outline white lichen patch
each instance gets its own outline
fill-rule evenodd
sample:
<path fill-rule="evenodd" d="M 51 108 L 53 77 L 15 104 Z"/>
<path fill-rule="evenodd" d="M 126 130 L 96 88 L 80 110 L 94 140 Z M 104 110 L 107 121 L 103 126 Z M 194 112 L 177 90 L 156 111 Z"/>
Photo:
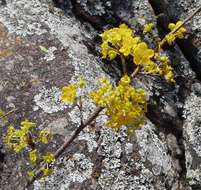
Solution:
<path fill-rule="evenodd" d="M 187 172 L 186 177 L 190 185 L 193 185 L 197 183 L 199 184 L 201 179 L 200 174 L 200 169 L 194 169 L 196 170 L 192 169 L 188 169 Z"/>
<path fill-rule="evenodd" d="M 87 131 L 87 129 L 81 133 L 78 138 L 78 140 L 85 140 L 87 144 L 88 148 L 88 151 L 91 152 L 95 149 L 96 149 L 98 145 L 96 141 L 97 135 L 96 136 L 95 132 L 89 131 Z"/>
<path fill-rule="evenodd" d="M 124 127 L 119 133 L 115 133 L 110 129 L 106 129 L 102 128 L 101 135 L 99 139 L 101 143 L 98 149 L 98 154 L 105 157 L 102 162 L 102 167 L 101 174 L 98 180 L 99 184 L 103 190 L 111 189 L 112 190 L 122 190 L 126 189 L 130 190 L 143 189 L 154 189 L 151 184 L 153 179 L 153 174 L 149 170 L 144 167 L 142 162 L 137 162 L 132 159 L 131 152 L 133 147 L 131 143 L 127 143 L 127 148 L 124 149 L 128 152 L 127 159 L 126 163 L 122 163 L 121 158 L 122 153 L 123 155 L 122 146 L 122 142 L 125 142 L 125 138 L 127 138 Z"/>
<path fill-rule="evenodd" d="M 200 162 L 201 156 L 201 127 L 201 97 L 198 96 L 193 93 L 191 93 L 191 94 L 187 99 L 185 103 L 184 109 L 183 116 L 185 119 L 184 128 L 183 126 L 184 134 L 184 139 L 185 139 L 184 143 L 185 147 L 186 164 L 187 174 L 186 172 L 186 177 L 190 184 L 201 184 L 201 172 L 200 174 L 201 166 L 201 160 Z"/>
<path fill-rule="evenodd" d="M 5 25 L 9 31 L 9 32 L 13 32 L 19 35 L 23 36 L 32 35 L 33 33 L 39 35 L 46 33 L 48 31 L 43 27 L 43 23 L 37 21 L 40 21 L 41 11 L 45 11 L 46 10 L 41 10 L 41 3 L 37 0 L 28 1 L 24 0 L 13 0 L 15 1 L 9 0 L 11 1 L 7 1 L 7 6 L 1 8 L 0 15 L 0 21 L 5 24 Z"/>
<path fill-rule="evenodd" d="M 100 134 L 99 141 L 101 142 L 98 149 L 98 154 L 102 156 L 104 156 L 110 158 L 120 158 L 121 153 L 122 153 L 121 144 L 122 143 L 118 142 L 118 138 L 119 140 L 118 134 L 115 134 L 115 132 L 111 130 L 113 129 L 103 128 L 101 131 L 101 136 Z"/>
<path fill-rule="evenodd" d="M 197 153 L 200 158 L 201 156 L 201 127 L 200 129 L 201 123 L 201 97 L 198 96 L 193 93 L 187 98 L 184 108 L 183 116 L 185 119 L 184 131 L 185 133 L 186 141 L 189 145 L 189 142 L 196 153 Z"/>
<path fill-rule="evenodd" d="M 98 181 L 100 185 L 103 190 L 131 190 L 145 190 L 149 189 L 150 190 L 154 190 L 154 186 L 152 185 L 153 181 L 153 175 L 149 170 L 144 167 L 142 163 L 136 163 L 134 160 L 130 159 L 126 167 L 121 169 L 121 165 L 118 160 L 119 159 L 112 159 L 107 161 L 111 164 L 106 167 L 108 168 L 103 169 Z M 161 189 L 163 188 L 161 185 Z"/>
<path fill-rule="evenodd" d="M 83 109 L 81 113 L 80 111 L 79 108 L 77 106 L 73 107 L 73 109 L 67 114 L 69 115 L 72 122 L 73 123 L 77 124 L 78 127 L 81 121 L 80 118 L 81 118 L 81 114 L 82 114 L 83 120 L 86 120 L 88 118 L 95 108 L 95 105 L 93 104 L 92 103 L 89 99 L 82 99 L 82 105 Z M 79 97 L 79 94 L 78 95 Z"/>
<path fill-rule="evenodd" d="M 54 51 L 58 50 L 57 49 L 56 47 L 50 47 L 47 52 L 47 53 L 44 58 L 44 60 L 48 61 L 46 62 L 51 61 L 55 59 Z"/>
<path fill-rule="evenodd" d="M 36 110 L 39 108 L 41 108 L 44 112 L 48 113 L 52 113 L 56 112 L 61 111 L 67 108 L 67 106 L 61 102 L 60 98 L 61 94 L 61 93 L 60 89 L 56 87 L 53 87 L 49 89 L 44 88 L 40 90 L 40 93 L 34 96 L 34 101 L 36 105 L 37 106 L 33 109 Z"/>
<path fill-rule="evenodd" d="M 143 162 L 144 160 L 144 163 L 147 159 L 152 165 L 152 170 L 155 175 L 159 175 L 163 173 L 168 174 L 168 172 L 172 169 L 172 165 L 171 160 L 172 162 L 170 155 L 167 154 L 167 145 L 159 139 L 157 135 L 154 132 L 154 127 L 152 123 L 148 122 L 144 127 L 139 130 L 136 130 L 137 141 L 140 147 L 139 153 L 140 153 Z"/>
<path fill-rule="evenodd" d="M 131 143 L 127 143 L 126 142 L 125 147 L 126 154 L 131 154 L 133 151 L 133 144 Z"/>
<path fill-rule="evenodd" d="M 73 182 L 76 182 L 81 183 L 90 178 L 92 173 L 93 165 L 93 163 L 83 154 L 75 153 L 70 159 L 62 158 L 58 160 L 55 167 L 54 172 L 51 176 L 45 178 L 40 181 L 35 181 L 34 186 L 34 190 L 39 190 L 43 189 L 48 190 L 65 190 L 69 189 L 69 185 Z"/>

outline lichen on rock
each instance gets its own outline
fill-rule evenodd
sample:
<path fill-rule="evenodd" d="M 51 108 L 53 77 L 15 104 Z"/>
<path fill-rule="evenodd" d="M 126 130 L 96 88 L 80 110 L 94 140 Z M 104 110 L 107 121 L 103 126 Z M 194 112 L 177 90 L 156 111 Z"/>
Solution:
<path fill-rule="evenodd" d="M 186 176 L 187 179 L 191 185 L 200 185 L 201 187 L 201 175 L 199 171 L 200 171 L 201 167 L 201 130 L 200 125 L 201 127 L 201 97 L 193 92 L 192 92 L 185 102 L 185 107 L 183 115 L 184 119 L 185 117 L 185 122 L 183 127 L 184 133 L 185 144 L 186 164 L 187 173 Z"/>

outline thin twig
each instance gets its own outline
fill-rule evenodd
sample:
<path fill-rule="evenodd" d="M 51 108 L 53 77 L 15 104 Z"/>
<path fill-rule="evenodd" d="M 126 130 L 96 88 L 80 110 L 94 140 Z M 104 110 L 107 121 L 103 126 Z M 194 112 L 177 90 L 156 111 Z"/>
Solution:
<path fill-rule="evenodd" d="M 99 114 L 104 108 L 100 107 L 98 107 L 85 122 L 82 123 L 84 124 L 80 124 L 80 125 L 73 133 L 70 138 L 66 137 L 64 142 L 60 147 L 55 153 L 54 155 L 55 159 L 59 157 L 71 144 L 77 137 L 83 129 L 87 126 L 93 121 L 94 121 Z M 42 172 L 42 170 L 44 163 L 40 164 L 43 165 L 35 172 L 35 176 L 30 179 L 27 183 L 26 187 L 30 186 L 40 175 Z"/>
<path fill-rule="evenodd" d="M 198 13 L 201 11 L 201 6 L 199 7 L 188 17 L 184 20 L 182 24 L 177 27 L 169 33 L 167 34 L 174 34 L 176 32 L 190 20 Z M 163 40 L 159 43 L 159 51 L 160 49 L 166 42 L 166 38 L 164 36 Z"/>
<path fill-rule="evenodd" d="M 18 108 L 15 108 L 13 109 L 1 116 L 0 115 L 0 119 L 7 117 L 9 115 L 18 110 Z"/>
<path fill-rule="evenodd" d="M 121 54 L 120 53 L 121 62 L 124 76 L 125 75 L 127 74 L 127 70 L 126 66 L 125 57 Z"/>
<path fill-rule="evenodd" d="M 131 75 L 131 78 L 135 78 L 135 77 L 139 72 L 141 69 L 140 65 L 139 67 L 138 65 L 137 67 Z"/>
<path fill-rule="evenodd" d="M 83 123 L 83 107 L 82 98 L 81 95 L 78 99 L 78 105 L 77 105 L 79 109 L 80 113 L 80 121 L 82 125 Z"/>
<path fill-rule="evenodd" d="M 95 119 L 96 119 L 96 118 L 103 109 L 102 107 L 98 107 L 84 123 L 83 121 L 83 124 L 79 126 L 75 132 L 74 131 L 70 139 L 69 140 L 67 139 L 63 144 L 56 152 L 55 155 L 54 153 L 55 158 L 59 157 L 63 152 L 71 143 L 79 134 L 83 129 L 87 126 Z"/>

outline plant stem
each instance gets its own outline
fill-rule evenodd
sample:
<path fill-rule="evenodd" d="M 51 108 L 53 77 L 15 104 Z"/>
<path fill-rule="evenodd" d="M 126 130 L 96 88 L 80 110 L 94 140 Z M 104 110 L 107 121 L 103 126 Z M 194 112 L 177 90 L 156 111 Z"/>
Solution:
<path fill-rule="evenodd" d="M 170 34 L 174 34 L 176 32 L 190 20 L 198 13 L 201 11 L 201 6 L 199 7 L 188 17 L 184 20 L 182 24 L 177 27 L 169 33 L 166 35 Z M 159 50 L 160 50 L 162 46 L 166 43 L 166 39 L 165 36 L 159 44 Z"/>
<path fill-rule="evenodd" d="M 13 109 L 1 116 L 0 115 L 0 119 L 4 118 L 9 115 L 18 110 L 18 108 L 15 108 Z"/>
<path fill-rule="evenodd" d="M 120 53 L 121 62 L 124 76 L 125 75 L 127 74 L 127 70 L 126 66 L 125 57 L 121 54 Z"/>
<path fill-rule="evenodd" d="M 135 77 L 139 72 L 141 69 L 140 65 L 139 67 L 138 65 L 137 67 L 131 75 L 131 78 L 135 78 Z"/>
<path fill-rule="evenodd" d="M 77 105 L 79 109 L 80 113 L 80 121 L 82 125 L 83 123 L 83 109 L 82 98 L 81 95 L 78 99 L 78 105 Z"/>
<path fill-rule="evenodd" d="M 70 138 L 66 137 L 64 142 L 60 147 L 55 153 L 54 156 L 56 160 L 71 144 L 77 137 L 84 128 L 88 126 L 91 122 L 95 120 L 99 114 L 104 108 L 100 107 L 97 107 L 96 109 L 85 122 L 81 123 L 79 127 L 73 132 Z M 40 168 L 35 172 L 35 176 L 30 179 L 27 183 L 26 187 L 30 186 L 39 176 L 42 172 L 42 168 L 44 164 L 45 163 L 42 163 Z"/>
<path fill-rule="evenodd" d="M 96 109 L 87 120 L 76 129 L 73 133 L 70 139 L 67 138 L 63 144 L 56 152 L 54 155 L 55 158 L 58 158 L 71 143 L 71 142 L 75 141 L 74 140 L 84 128 L 90 124 L 95 118 L 96 120 L 96 118 L 103 109 L 102 107 L 97 107 Z"/>

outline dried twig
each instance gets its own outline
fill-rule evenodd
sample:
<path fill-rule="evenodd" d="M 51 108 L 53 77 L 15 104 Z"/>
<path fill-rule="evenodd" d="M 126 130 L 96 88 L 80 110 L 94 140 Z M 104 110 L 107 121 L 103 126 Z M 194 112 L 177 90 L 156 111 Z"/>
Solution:
<path fill-rule="evenodd" d="M 7 117 L 9 115 L 18 110 L 18 108 L 15 108 L 13 109 L 1 116 L 0 115 L 0 119 Z"/>
<path fill-rule="evenodd" d="M 120 54 L 121 62 L 124 76 L 125 74 L 126 76 L 127 72 L 126 63 L 125 58 L 122 54 Z"/>
<path fill-rule="evenodd" d="M 139 67 L 138 65 L 137 67 L 131 75 L 131 78 L 135 78 L 137 74 L 138 74 L 141 69 L 140 65 Z"/>
<path fill-rule="evenodd" d="M 55 153 L 54 155 L 55 159 L 59 157 L 71 144 L 77 137 L 84 128 L 86 127 L 92 122 L 96 119 L 99 114 L 103 109 L 102 107 L 98 107 L 90 116 L 85 122 L 81 123 L 79 127 L 74 131 L 70 138 L 66 137 L 64 142 L 60 147 Z M 42 173 L 42 169 L 44 165 L 44 163 L 41 163 L 41 167 L 35 172 L 35 176 L 30 179 L 27 183 L 26 187 L 30 186 L 40 175 Z"/>

